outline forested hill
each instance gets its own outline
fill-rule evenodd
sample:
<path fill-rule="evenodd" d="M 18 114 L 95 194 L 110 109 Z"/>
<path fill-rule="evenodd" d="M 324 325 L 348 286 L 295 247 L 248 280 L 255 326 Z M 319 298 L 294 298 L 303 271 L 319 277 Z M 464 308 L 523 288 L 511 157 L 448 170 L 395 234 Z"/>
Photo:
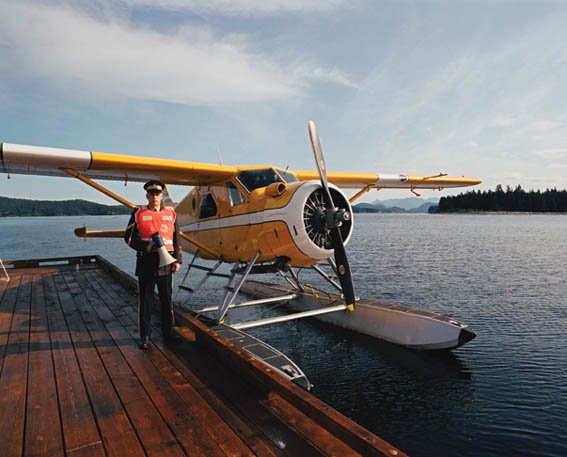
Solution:
<path fill-rule="evenodd" d="M 4 197 L 0 197 L 0 217 L 17 216 L 53 216 L 76 215 L 107 215 L 130 214 L 131 210 L 123 205 L 105 205 L 83 200 L 48 201 L 8 198 Z"/>
<path fill-rule="evenodd" d="M 497 185 L 495 190 L 481 191 L 471 191 L 455 196 L 442 197 L 439 202 L 437 212 L 480 211 L 532 212 L 567 212 L 567 190 L 548 189 L 544 191 L 525 191 L 519 184 L 514 190 L 509 186 L 504 190 L 501 185 Z M 432 208 L 431 212 L 436 212 Z"/>

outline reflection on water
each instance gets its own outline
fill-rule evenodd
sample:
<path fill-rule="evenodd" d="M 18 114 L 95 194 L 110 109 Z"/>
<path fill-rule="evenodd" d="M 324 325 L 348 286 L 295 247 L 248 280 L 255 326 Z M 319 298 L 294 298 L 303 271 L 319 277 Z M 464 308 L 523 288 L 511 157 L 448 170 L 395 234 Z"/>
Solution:
<path fill-rule="evenodd" d="M 347 248 L 358 295 L 448 314 L 470 325 L 478 337 L 455 352 L 420 353 L 338 329 L 315 320 L 292 321 L 250 331 L 287 354 L 306 372 L 318 397 L 413 456 L 479 456 L 484 455 L 567 456 L 567 352 L 564 345 L 567 340 L 567 251 L 567 216 L 501 216 L 357 215 L 353 239 Z M 100 253 L 131 274 L 134 269 L 134 255 L 121 240 L 81 240 L 74 237 L 71 230 L 84 223 L 93 230 L 124 227 L 127 216 L 0 219 L 0 258 L 30 258 Z M 217 304 L 224 284 L 215 279 L 193 301 L 194 305 Z M 279 314 L 278 308 L 246 308 L 230 316 L 233 321 Z M 302 271 L 301 279 L 314 285 L 320 284 L 320 277 Z"/>

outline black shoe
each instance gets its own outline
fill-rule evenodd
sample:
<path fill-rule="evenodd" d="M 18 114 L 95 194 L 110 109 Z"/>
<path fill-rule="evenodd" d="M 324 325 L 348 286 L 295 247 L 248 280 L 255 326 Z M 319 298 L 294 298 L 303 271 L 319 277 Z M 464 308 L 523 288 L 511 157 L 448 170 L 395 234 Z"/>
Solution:
<path fill-rule="evenodd" d="M 145 350 L 149 348 L 149 337 L 147 336 L 141 339 L 139 346 L 142 350 Z"/>

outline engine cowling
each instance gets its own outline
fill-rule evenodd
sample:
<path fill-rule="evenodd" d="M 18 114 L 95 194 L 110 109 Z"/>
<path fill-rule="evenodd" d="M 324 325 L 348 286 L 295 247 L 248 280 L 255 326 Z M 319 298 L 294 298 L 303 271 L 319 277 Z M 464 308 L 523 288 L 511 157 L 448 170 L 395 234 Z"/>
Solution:
<path fill-rule="evenodd" d="M 323 191 L 319 181 L 307 181 L 296 190 L 292 199 L 286 220 L 295 244 L 305 255 L 318 260 L 322 260 L 333 256 L 333 252 L 329 228 L 324 219 L 327 215 L 323 198 Z M 339 209 L 338 215 L 341 219 L 340 230 L 345 246 L 350 239 L 353 228 L 352 208 L 347 198 L 338 187 L 330 184 L 330 190 L 334 205 Z"/>

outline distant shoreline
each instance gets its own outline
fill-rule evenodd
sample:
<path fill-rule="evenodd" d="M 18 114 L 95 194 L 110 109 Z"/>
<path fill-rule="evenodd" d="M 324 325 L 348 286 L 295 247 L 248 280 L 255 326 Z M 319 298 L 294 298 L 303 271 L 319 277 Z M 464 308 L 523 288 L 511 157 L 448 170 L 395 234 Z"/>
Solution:
<path fill-rule="evenodd" d="M 441 197 L 437 208 L 431 212 L 481 212 L 497 213 L 504 212 L 512 214 L 519 213 L 529 214 L 562 213 L 567 213 L 567 189 L 561 190 L 554 188 L 543 191 L 537 190 L 526 191 L 519 184 L 514 188 L 507 186 L 505 190 L 499 183 L 495 189 L 486 191 L 474 190 L 454 196 L 447 196 Z"/>
<path fill-rule="evenodd" d="M 36 200 L 20 199 L 16 198 L 0 197 L 0 217 L 40 217 L 63 216 L 90 216 L 113 215 L 123 215 L 132 213 L 130 209 L 122 205 L 106 205 L 80 199 L 60 201 Z"/>
<path fill-rule="evenodd" d="M 433 212 L 428 214 L 437 215 L 450 215 L 454 214 L 461 215 L 567 215 L 567 212 L 538 212 L 516 211 L 483 211 L 465 210 L 460 211 L 449 211 Z"/>
<path fill-rule="evenodd" d="M 127 214 L 121 213 L 103 213 L 99 214 L 85 213 L 76 213 L 72 214 L 61 214 L 31 215 L 33 214 L 27 215 L 6 215 L 0 214 L 0 218 L 24 218 L 35 217 L 39 218 L 46 217 L 59 217 L 82 216 L 121 216 Z"/>
<path fill-rule="evenodd" d="M 354 212 L 358 215 L 362 214 L 379 215 L 431 215 L 435 216 L 452 215 L 527 215 L 567 215 L 567 212 L 537 212 L 493 211 L 480 211 L 464 210 L 462 211 L 452 211 L 424 213 L 422 212 L 380 212 L 376 211 Z"/>

